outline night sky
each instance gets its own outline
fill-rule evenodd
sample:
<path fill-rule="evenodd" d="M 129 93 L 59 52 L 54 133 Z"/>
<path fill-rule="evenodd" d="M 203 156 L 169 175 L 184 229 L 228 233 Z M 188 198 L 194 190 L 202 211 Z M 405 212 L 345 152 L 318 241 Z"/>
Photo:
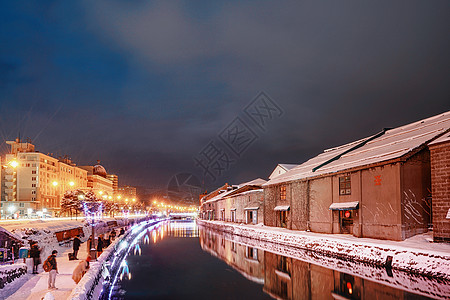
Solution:
<path fill-rule="evenodd" d="M 79 1 L 2 1 L 0 5 L 0 113 L 1 153 L 7 152 L 5 140 L 30 138 L 40 152 L 70 156 L 78 165 L 95 164 L 98 158 L 108 171 L 119 175 L 119 184 L 165 187 L 173 175 L 182 172 L 195 174 L 209 188 L 228 182 L 238 183 L 259 177 L 267 178 L 277 163 L 300 163 L 326 149 L 377 133 L 384 127 L 396 127 L 450 110 L 450 1 L 285 1 L 230 1 L 220 4 L 215 1 L 125 1 L 111 0 Z M 248 112 L 257 107 L 266 117 L 260 119 Z M 203 170 L 198 161 L 209 166 L 214 178 Z M 261 99 L 273 109 L 264 111 Z M 213 166 L 221 162 L 222 170 Z"/>

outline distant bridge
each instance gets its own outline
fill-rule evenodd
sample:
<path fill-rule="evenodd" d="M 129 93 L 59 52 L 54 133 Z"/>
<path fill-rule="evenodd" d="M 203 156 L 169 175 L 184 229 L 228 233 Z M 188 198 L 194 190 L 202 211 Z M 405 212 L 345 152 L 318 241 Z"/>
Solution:
<path fill-rule="evenodd" d="M 195 213 L 189 213 L 185 212 L 187 213 L 170 213 L 169 216 L 170 218 L 177 219 L 189 218 L 193 219 L 197 218 L 197 216 L 198 214 L 194 212 Z"/>

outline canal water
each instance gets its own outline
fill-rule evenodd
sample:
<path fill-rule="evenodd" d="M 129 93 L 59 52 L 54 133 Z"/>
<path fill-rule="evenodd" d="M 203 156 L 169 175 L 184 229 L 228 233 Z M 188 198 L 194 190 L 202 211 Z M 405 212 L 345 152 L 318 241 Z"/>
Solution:
<path fill-rule="evenodd" d="M 446 299 L 450 294 L 448 284 L 439 281 L 418 277 L 410 277 L 404 273 L 397 274 L 384 270 L 321 257 L 313 253 L 299 253 L 298 250 L 285 248 L 264 243 L 259 248 L 257 242 L 248 239 L 222 234 L 204 227 L 198 227 L 194 221 L 172 221 L 163 223 L 159 226 L 146 232 L 126 258 L 126 267 L 122 268 L 121 273 L 110 294 L 110 299 L 287 299 Z"/>

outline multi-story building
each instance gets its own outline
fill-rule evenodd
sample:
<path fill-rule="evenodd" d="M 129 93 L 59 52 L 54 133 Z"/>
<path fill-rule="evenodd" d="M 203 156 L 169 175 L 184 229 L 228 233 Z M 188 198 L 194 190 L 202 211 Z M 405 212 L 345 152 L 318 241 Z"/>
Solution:
<path fill-rule="evenodd" d="M 131 201 L 132 199 L 136 199 L 137 195 L 136 191 L 136 187 L 126 185 L 126 186 L 119 187 L 118 190 L 119 193 L 123 199 L 128 199 Z"/>
<path fill-rule="evenodd" d="M 112 181 L 113 192 L 114 196 L 117 196 L 118 194 L 118 176 L 113 174 L 107 174 L 106 178 Z"/>
<path fill-rule="evenodd" d="M 112 199 L 114 195 L 113 181 L 107 178 L 108 175 L 105 168 L 101 165 L 99 160 L 97 163 L 95 166 L 81 166 L 81 168 L 87 171 L 87 179 L 88 181 L 87 185 L 88 189 L 92 190 L 101 197 L 105 199 Z"/>
<path fill-rule="evenodd" d="M 18 139 L 15 141 L 6 141 L 11 147 L 10 153 L 5 155 L 5 160 L 3 165 L 1 185 L 1 213 L 2 217 L 20 217 L 29 216 L 37 214 L 47 214 L 55 216 L 59 215 L 60 205 L 60 201 L 64 193 L 72 188 L 85 188 L 87 185 L 87 172 L 77 167 L 69 159 L 59 160 L 51 156 L 35 151 L 34 145 L 28 142 L 23 143 Z"/>

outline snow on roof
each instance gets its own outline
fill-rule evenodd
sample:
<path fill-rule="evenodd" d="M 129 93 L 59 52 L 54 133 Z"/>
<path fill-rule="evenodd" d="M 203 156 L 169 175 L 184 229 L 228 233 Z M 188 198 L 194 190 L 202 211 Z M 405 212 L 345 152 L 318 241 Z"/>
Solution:
<path fill-rule="evenodd" d="M 278 165 L 287 170 L 289 170 L 299 165 L 297 164 L 280 164 Z"/>
<path fill-rule="evenodd" d="M 240 187 L 244 186 L 248 186 L 252 185 L 257 186 L 261 186 L 268 181 L 265 180 L 260 178 L 256 178 L 258 179 L 255 179 L 251 181 L 244 183 L 240 184 Z"/>
<path fill-rule="evenodd" d="M 450 132 L 448 133 L 447 133 L 435 140 L 428 144 L 430 145 L 434 145 L 439 144 L 441 143 L 450 141 Z"/>
<path fill-rule="evenodd" d="M 213 202 L 218 201 L 218 200 L 223 198 L 235 191 L 235 189 L 232 189 L 228 190 L 224 191 L 226 192 L 219 193 L 219 194 L 204 202 L 205 203 L 209 203 Z"/>
<path fill-rule="evenodd" d="M 286 211 L 290 209 L 290 206 L 289 205 L 286 205 L 282 206 L 277 206 L 273 209 L 276 211 Z"/>
<path fill-rule="evenodd" d="M 351 202 L 346 202 L 336 203 L 332 203 L 329 208 L 331 210 L 345 210 L 354 209 L 358 208 L 359 204 L 359 202 L 358 201 L 355 201 Z"/>
<path fill-rule="evenodd" d="M 245 187 L 252 186 L 256 186 L 261 187 L 261 186 L 268 181 L 266 181 L 260 178 L 258 178 L 251 181 L 239 184 L 240 185 L 233 185 L 233 189 L 225 190 L 214 197 L 211 198 L 204 202 L 205 203 L 209 203 L 217 201 L 228 196 L 239 194 L 240 194 L 242 189 Z"/>
<path fill-rule="evenodd" d="M 317 176 L 341 171 L 353 168 L 394 159 L 399 158 L 417 148 L 428 143 L 437 137 L 450 129 L 450 111 L 442 114 L 400 127 L 388 130 L 382 133 L 354 142 L 326 150 L 322 153 L 285 173 L 269 180 L 264 186 L 272 185 L 290 181 L 313 177 Z M 313 168 L 318 168 L 314 172 Z"/>

